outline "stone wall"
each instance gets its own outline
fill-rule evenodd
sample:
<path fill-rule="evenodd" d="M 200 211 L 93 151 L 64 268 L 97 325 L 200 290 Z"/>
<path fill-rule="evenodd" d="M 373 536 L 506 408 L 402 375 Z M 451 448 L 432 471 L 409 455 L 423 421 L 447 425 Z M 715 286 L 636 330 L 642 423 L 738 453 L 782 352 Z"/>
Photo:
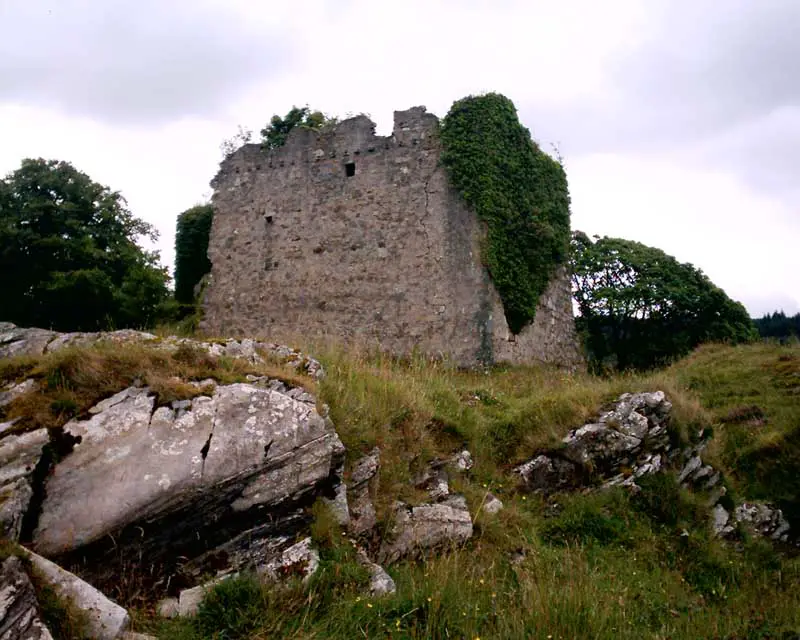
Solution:
<path fill-rule="evenodd" d="M 499 361 L 527 362 L 540 360 L 572 365 L 580 361 L 574 331 L 567 273 L 561 270 L 543 297 L 535 321 L 517 336 L 510 336 L 498 295 L 479 259 L 483 227 L 449 183 L 440 159 L 437 118 L 420 107 L 395 113 L 393 136 L 375 136 L 373 122 L 363 115 L 346 120 L 327 132 L 294 129 L 284 146 L 267 154 L 256 144 L 246 145 L 224 161 L 213 182 L 215 214 L 208 251 L 213 270 L 205 296 L 203 330 L 213 334 L 279 338 L 296 336 L 333 337 L 407 354 L 415 348 L 426 353 L 449 356 L 461 366 Z"/>

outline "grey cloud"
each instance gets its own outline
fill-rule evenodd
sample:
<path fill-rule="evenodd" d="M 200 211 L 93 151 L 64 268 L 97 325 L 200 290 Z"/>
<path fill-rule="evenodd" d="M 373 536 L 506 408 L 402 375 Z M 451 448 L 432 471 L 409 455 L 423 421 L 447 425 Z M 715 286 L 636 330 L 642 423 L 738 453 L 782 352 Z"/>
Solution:
<path fill-rule="evenodd" d="M 287 42 L 276 33 L 263 33 L 240 21 L 232 9 L 202 1 L 184 3 L 156 0 L 106 0 L 97 3 L 86 0 L 27 0 L 23 2 L 4 2 L 0 8 L 0 101 L 58 108 L 70 115 L 85 116 L 116 123 L 157 124 L 186 116 L 212 115 L 251 83 L 286 71 L 290 55 Z"/>
<path fill-rule="evenodd" d="M 521 116 L 531 124 L 535 135 L 545 141 L 560 140 L 564 154 L 573 155 L 595 152 L 680 153 L 696 154 L 709 164 L 736 172 L 756 189 L 789 191 L 796 188 L 800 161 L 800 111 L 800 76 L 796 72 L 796 61 L 800 59 L 800 3 L 795 0 L 728 0 L 724 3 L 713 0 L 652 0 L 652 30 L 639 47 L 628 51 L 613 63 L 606 95 L 586 102 L 549 108 L 538 105 L 522 105 Z"/>

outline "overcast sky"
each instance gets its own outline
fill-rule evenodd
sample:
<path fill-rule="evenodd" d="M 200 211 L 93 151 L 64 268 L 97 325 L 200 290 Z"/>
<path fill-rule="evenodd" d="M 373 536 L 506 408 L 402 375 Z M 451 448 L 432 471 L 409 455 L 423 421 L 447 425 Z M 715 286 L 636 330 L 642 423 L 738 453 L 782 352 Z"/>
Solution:
<path fill-rule="evenodd" d="M 126 197 L 133 213 L 157 225 L 163 262 L 172 265 L 175 215 L 210 196 L 209 184 L 221 158 L 219 145 L 242 125 L 257 132 L 273 114 L 308 104 L 333 116 L 367 112 L 384 135 L 390 132 L 393 110 L 422 105 L 442 117 L 456 98 L 486 91 L 501 91 L 516 103 L 521 119 L 547 151 L 555 143 L 564 159 L 570 183 L 573 229 L 642 241 L 697 266 L 756 316 L 772 310 L 800 311 L 800 49 L 800 0 L 404 0 L 338 0 L 295 3 L 243 0 L 0 0 L 0 175 L 16 169 L 25 156 L 65 160 Z"/>

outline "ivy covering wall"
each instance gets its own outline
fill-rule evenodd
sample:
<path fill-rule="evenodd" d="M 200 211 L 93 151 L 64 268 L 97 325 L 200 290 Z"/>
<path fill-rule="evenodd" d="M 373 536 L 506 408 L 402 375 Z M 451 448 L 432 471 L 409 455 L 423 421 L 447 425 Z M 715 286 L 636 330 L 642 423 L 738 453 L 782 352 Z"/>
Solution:
<path fill-rule="evenodd" d="M 514 103 L 501 94 L 490 93 L 479 96 L 469 96 L 454 103 L 441 125 L 443 160 L 453 184 L 467 203 L 487 225 L 487 236 L 482 257 L 502 301 L 507 321 L 512 332 L 518 333 L 533 320 L 539 298 L 545 290 L 557 266 L 567 260 L 570 232 L 570 201 L 566 176 L 561 164 L 542 151 L 531 138 L 529 130 L 520 123 Z"/>

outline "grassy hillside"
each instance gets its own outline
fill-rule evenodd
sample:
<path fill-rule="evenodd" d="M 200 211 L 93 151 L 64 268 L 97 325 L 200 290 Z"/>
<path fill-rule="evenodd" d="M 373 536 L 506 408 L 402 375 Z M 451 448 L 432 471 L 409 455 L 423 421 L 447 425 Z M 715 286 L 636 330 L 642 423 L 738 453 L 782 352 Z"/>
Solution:
<path fill-rule="evenodd" d="M 413 471 L 433 457 L 447 455 L 465 445 L 476 460 L 472 473 L 452 479 L 451 487 L 467 496 L 476 532 L 467 546 L 422 562 L 401 562 L 388 568 L 399 588 L 395 596 L 372 600 L 364 597 L 365 573 L 356 563 L 353 546 L 319 504 L 314 536 L 321 548 L 322 567 L 308 585 L 293 583 L 283 590 L 266 589 L 246 578 L 224 583 L 210 596 L 195 621 L 157 621 L 144 604 L 137 613 L 136 626 L 165 638 L 545 638 L 775 638 L 800 631 L 800 559 L 759 539 L 722 543 L 710 537 L 706 509 L 697 496 L 679 489 L 666 477 L 651 478 L 636 497 L 619 490 L 597 495 L 562 496 L 550 502 L 517 493 L 509 469 L 588 418 L 623 391 L 665 390 L 674 404 L 674 427 L 684 438 L 708 426 L 715 430 L 709 454 L 725 472 L 736 497 L 778 500 L 790 516 L 797 513 L 800 412 L 800 347 L 756 345 L 738 347 L 708 346 L 658 374 L 601 379 L 543 368 L 500 368 L 487 372 L 458 372 L 418 358 L 402 362 L 378 355 L 309 348 L 323 360 L 328 374 L 315 390 L 325 403 L 348 450 L 348 466 L 377 444 L 381 449 L 379 526 L 386 529 L 391 502 L 398 498 L 414 503 L 427 497 L 409 487 Z M 181 392 L 167 377 L 172 367 L 187 377 L 222 376 L 233 380 L 250 371 L 231 362 L 213 363 L 190 356 L 150 356 L 138 346 L 111 350 L 76 351 L 3 365 L 7 375 L 34 374 L 53 384 L 38 396 L 39 420 L 62 420 L 63 394 L 82 407 L 102 379 L 104 395 L 129 382 L 132 373 L 162 384 L 164 394 Z M 491 517 L 479 511 L 489 490 L 503 501 L 506 509 Z"/>
<path fill-rule="evenodd" d="M 689 357 L 672 367 L 669 373 L 682 386 L 698 397 L 709 412 L 717 433 L 712 452 L 718 463 L 727 470 L 740 494 L 746 498 L 770 500 L 779 504 L 795 527 L 800 527 L 800 347 L 797 342 L 787 347 L 773 343 L 761 344 L 732 347 L 713 345 L 702 347 Z"/>

